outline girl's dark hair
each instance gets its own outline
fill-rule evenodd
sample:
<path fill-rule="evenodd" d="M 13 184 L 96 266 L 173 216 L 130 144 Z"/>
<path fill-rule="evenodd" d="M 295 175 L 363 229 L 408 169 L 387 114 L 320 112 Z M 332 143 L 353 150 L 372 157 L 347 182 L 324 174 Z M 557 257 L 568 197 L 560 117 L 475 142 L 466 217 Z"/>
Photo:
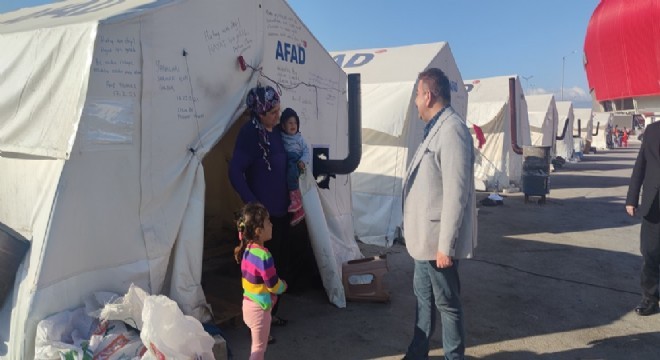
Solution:
<path fill-rule="evenodd" d="M 242 256 L 248 244 L 256 239 L 256 228 L 263 228 L 265 221 L 269 216 L 267 209 L 261 204 L 257 202 L 252 202 L 247 204 L 242 208 L 236 221 L 239 238 L 239 245 L 234 250 L 234 257 L 237 263 L 241 263 Z"/>

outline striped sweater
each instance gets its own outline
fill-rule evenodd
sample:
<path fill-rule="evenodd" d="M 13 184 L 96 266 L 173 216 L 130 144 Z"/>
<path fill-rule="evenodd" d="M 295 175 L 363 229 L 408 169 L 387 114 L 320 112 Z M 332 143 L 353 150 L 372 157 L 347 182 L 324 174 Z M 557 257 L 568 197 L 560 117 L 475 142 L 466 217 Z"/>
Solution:
<path fill-rule="evenodd" d="M 286 282 L 278 277 L 274 264 L 274 260 L 270 252 L 264 247 L 250 242 L 243 254 L 241 264 L 243 296 L 260 305 L 263 310 L 269 310 L 273 305 L 277 299 L 276 295 L 281 294 L 285 291 L 287 287 Z"/>

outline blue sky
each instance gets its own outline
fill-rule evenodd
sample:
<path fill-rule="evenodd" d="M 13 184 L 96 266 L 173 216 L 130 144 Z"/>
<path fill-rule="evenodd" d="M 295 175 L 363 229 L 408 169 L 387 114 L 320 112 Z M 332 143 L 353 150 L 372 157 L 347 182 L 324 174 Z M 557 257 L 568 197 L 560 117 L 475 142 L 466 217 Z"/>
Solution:
<path fill-rule="evenodd" d="M 385 47 L 442 41 L 448 41 L 464 80 L 495 76 L 518 74 L 526 93 L 555 93 L 560 100 L 562 76 L 562 63 L 565 56 L 564 83 L 564 100 L 576 100 L 577 107 L 591 107 L 586 76 L 583 66 L 583 47 L 588 21 L 600 0 L 410 0 L 406 1 L 382 0 L 340 0 L 328 1 L 288 0 L 289 4 L 322 44 L 330 51 Z"/>
<path fill-rule="evenodd" d="M 288 0 L 290 5 L 319 41 L 330 51 L 386 47 L 443 41 L 448 41 L 464 80 L 469 79 L 515 74 L 519 75 L 526 93 L 554 93 L 560 98 L 562 78 L 562 63 L 564 63 L 564 100 L 575 100 L 577 107 L 588 107 L 590 100 L 586 76 L 583 66 L 583 44 L 589 19 L 600 0 L 410 0 L 406 1 L 384 0 L 337 0 L 329 1 L 307 0 Z M 50 0 L 5 0 L 0 3 L 0 13 L 20 8 L 54 2 Z"/>

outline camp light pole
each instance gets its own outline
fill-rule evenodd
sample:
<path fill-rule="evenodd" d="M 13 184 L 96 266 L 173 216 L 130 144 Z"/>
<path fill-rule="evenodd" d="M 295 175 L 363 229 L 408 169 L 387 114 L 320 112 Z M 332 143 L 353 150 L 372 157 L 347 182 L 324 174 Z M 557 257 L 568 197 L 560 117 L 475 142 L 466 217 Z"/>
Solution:
<path fill-rule="evenodd" d="M 568 54 L 563 56 L 562 59 L 562 68 L 561 87 L 561 100 L 563 101 L 564 80 L 565 62 L 566 57 L 567 57 L 575 53 L 578 50 L 574 50 Z"/>

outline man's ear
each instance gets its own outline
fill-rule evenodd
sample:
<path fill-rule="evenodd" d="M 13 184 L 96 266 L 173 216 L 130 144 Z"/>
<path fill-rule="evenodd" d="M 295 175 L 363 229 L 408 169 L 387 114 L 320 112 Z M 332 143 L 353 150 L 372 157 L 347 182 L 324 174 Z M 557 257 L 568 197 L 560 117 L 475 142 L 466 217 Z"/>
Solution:
<path fill-rule="evenodd" d="M 263 228 L 261 227 L 259 227 L 255 229 L 255 234 L 257 238 L 259 238 L 263 230 Z"/>
<path fill-rule="evenodd" d="M 431 92 L 432 91 L 426 91 L 424 95 L 425 105 L 426 107 L 431 108 L 433 104 L 433 96 Z"/>

